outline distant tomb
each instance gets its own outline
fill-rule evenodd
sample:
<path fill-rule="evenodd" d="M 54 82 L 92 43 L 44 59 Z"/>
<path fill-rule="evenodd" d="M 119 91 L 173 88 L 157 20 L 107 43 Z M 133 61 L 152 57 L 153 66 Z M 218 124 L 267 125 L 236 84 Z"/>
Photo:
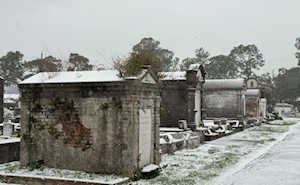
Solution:
<path fill-rule="evenodd" d="M 187 71 L 167 72 L 161 73 L 162 89 L 161 95 L 162 99 L 161 124 L 162 127 L 185 127 L 182 124 L 182 120 L 186 121 L 189 128 L 195 129 L 202 125 L 203 116 L 202 97 L 202 87 L 205 82 L 205 74 L 202 65 L 198 64 L 191 65 Z"/>
<path fill-rule="evenodd" d="M 243 78 L 238 79 L 208 79 L 203 86 L 203 105 L 205 110 L 206 118 L 207 119 L 221 118 L 224 117 L 228 119 L 242 119 L 245 115 L 245 96 L 246 86 Z"/>
<path fill-rule="evenodd" d="M 295 115 L 295 112 L 294 105 L 287 103 L 276 103 L 274 109 L 275 112 L 278 113 L 279 116 L 282 117 L 291 117 L 294 113 Z"/>

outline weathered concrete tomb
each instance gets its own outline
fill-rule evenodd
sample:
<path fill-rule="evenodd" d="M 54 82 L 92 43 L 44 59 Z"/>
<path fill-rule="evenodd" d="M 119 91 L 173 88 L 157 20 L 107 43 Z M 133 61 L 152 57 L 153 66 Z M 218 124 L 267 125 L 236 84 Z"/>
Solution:
<path fill-rule="evenodd" d="M 279 116 L 283 117 L 287 117 L 291 116 L 295 113 L 294 106 L 294 105 L 286 103 L 276 103 L 274 109 L 275 112 L 278 113 Z"/>
<path fill-rule="evenodd" d="M 259 117 L 260 115 L 260 102 L 261 98 L 260 91 L 259 89 L 247 89 L 246 92 L 246 116 L 251 118 Z"/>
<path fill-rule="evenodd" d="M 203 105 L 205 112 L 206 119 L 210 119 L 226 117 L 228 119 L 232 119 L 243 118 L 245 115 L 245 94 L 246 86 L 243 79 L 209 79 L 204 82 L 203 88 Z"/>
<path fill-rule="evenodd" d="M 256 118 L 260 116 L 260 105 L 261 95 L 259 87 L 259 82 L 254 78 L 250 78 L 246 80 L 247 89 L 245 95 L 246 93 L 246 116 L 250 118 Z"/>
<path fill-rule="evenodd" d="M 202 86 L 205 81 L 205 75 L 204 70 L 202 66 L 198 64 L 194 64 L 190 66 L 188 71 L 171 72 L 167 72 L 161 73 L 162 77 L 162 88 L 161 95 L 162 101 L 161 122 L 161 126 L 166 127 L 178 127 L 179 120 L 186 120 L 189 126 L 194 128 L 199 127 L 202 123 Z"/>
<path fill-rule="evenodd" d="M 157 77 L 150 71 L 144 69 L 140 76 L 124 78 L 120 77 L 118 71 L 107 70 L 103 71 L 40 73 L 25 80 L 19 84 L 21 99 L 21 131 L 20 162 L 22 166 L 41 160 L 45 166 L 63 169 L 77 170 L 96 173 L 114 174 L 126 176 L 130 176 L 138 169 L 150 164 L 159 164 L 160 160 L 159 147 L 160 101 L 160 90 Z"/>

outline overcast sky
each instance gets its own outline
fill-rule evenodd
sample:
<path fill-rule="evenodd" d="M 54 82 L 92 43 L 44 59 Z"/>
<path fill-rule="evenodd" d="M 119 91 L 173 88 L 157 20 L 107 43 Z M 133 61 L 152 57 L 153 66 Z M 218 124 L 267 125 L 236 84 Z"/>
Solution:
<path fill-rule="evenodd" d="M 263 54 L 267 64 L 261 69 L 260 73 L 276 71 L 281 67 L 290 68 L 297 65 L 297 61 L 294 56 L 296 50 L 294 46 L 295 40 L 300 34 L 300 18 L 299 14 L 300 0 L 163 0 L 47 0 L 0 0 L 0 56 L 11 50 L 19 50 L 25 55 L 25 60 L 34 59 L 40 56 L 42 50 L 46 55 L 50 54 L 59 57 L 67 58 L 70 52 L 76 52 L 89 58 L 91 62 L 99 62 L 107 65 L 111 60 L 112 55 L 119 55 L 128 53 L 134 45 L 144 37 L 151 37 L 161 42 L 161 46 L 174 52 L 181 60 L 187 57 L 193 57 L 195 49 L 202 47 L 211 53 L 211 56 L 222 54 L 227 55 L 234 46 L 251 44 L 255 44 Z"/>

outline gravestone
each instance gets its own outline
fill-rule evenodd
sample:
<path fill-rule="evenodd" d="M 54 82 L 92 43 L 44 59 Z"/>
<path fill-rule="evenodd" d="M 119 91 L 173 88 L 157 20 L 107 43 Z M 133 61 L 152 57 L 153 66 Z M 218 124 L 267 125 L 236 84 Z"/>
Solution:
<path fill-rule="evenodd" d="M 13 130 L 13 126 L 11 122 L 9 121 L 10 122 L 5 122 L 3 125 L 3 136 L 11 137 Z"/>

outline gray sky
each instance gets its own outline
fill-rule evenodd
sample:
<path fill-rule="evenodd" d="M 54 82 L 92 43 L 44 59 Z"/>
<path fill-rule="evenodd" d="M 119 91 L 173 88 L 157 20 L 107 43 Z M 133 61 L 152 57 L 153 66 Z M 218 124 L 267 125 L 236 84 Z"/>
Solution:
<path fill-rule="evenodd" d="M 144 37 L 152 37 L 161 42 L 161 46 L 174 52 L 181 60 L 187 57 L 193 57 L 195 49 L 202 47 L 211 53 L 211 56 L 222 54 L 227 55 L 234 46 L 251 44 L 255 44 L 263 54 L 266 61 L 266 64 L 259 73 L 276 71 L 281 67 L 289 68 L 298 65 L 294 55 L 296 51 L 294 44 L 296 37 L 300 36 L 300 18 L 299 14 L 300 0 L 294 0 L 171 0 L 51 0 L 0 0 L 0 56 L 11 50 L 18 50 L 22 52 L 27 60 L 39 57 L 42 50 L 47 54 L 67 58 L 70 52 L 76 52 L 89 58 L 91 62 L 100 62 L 107 64 L 111 60 L 111 56 L 116 54 L 120 55 L 128 53 L 134 45 Z"/>

